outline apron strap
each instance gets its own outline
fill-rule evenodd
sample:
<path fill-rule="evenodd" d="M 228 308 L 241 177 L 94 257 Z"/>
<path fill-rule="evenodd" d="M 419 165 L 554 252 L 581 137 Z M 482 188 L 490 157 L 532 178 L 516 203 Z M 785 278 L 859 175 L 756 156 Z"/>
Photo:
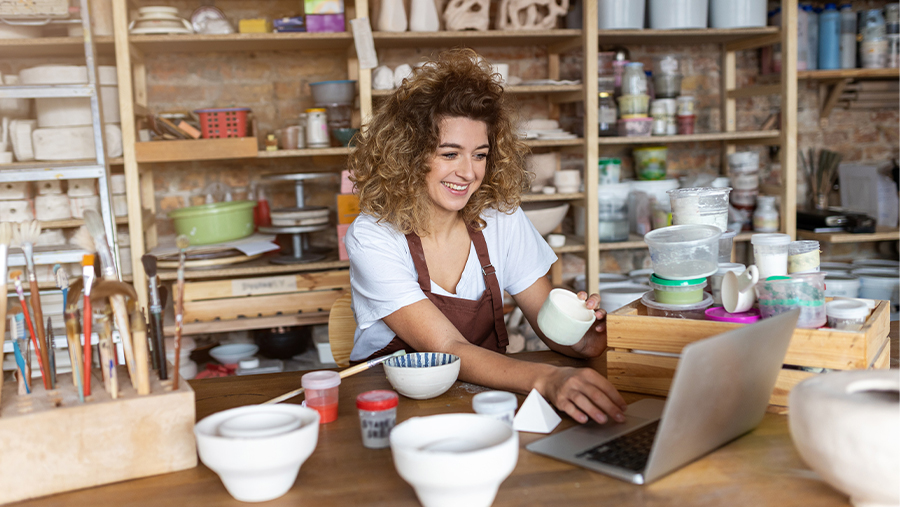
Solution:
<path fill-rule="evenodd" d="M 503 308 L 503 298 L 495 268 L 491 264 L 485 239 L 482 231 L 475 231 L 471 227 L 467 227 L 471 239 L 475 248 L 481 267 L 482 272 L 485 279 L 485 283 L 490 292 L 492 303 L 495 329 L 500 348 L 504 348 L 509 344 L 508 335 L 504 319 Z"/>
<path fill-rule="evenodd" d="M 422 291 L 426 294 L 431 293 L 431 282 L 423 248 L 420 237 L 414 233 L 406 234 L 407 243 L 409 247 L 411 256 L 418 275 L 418 282 Z"/>

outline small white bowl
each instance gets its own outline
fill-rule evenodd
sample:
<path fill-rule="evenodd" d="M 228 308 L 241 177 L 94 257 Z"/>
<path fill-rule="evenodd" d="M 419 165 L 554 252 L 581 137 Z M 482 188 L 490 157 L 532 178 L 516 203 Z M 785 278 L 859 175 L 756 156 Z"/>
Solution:
<path fill-rule="evenodd" d="M 422 400 L 436 397 L 447 391 L 457 379 L 460 369 L 460 358 L 451 354 L 423 352 L 418 352 L 388 359 L 383 365 L 388 381 L 399 393 L 409 398 Z"/>
<path fill-rule="evenodd" d="M 462 505 L 469 507 L 488 507 L 493 503 L 500 485 L 514 470 L 518 456 L 518 434 L 507 424 L 499 420 L 475 414 L 445 414 L 433 416 L 412 418 L 396 426 L 389 435 L 394 464 L 400 476 L 413 487 L 419 500 L 424 507 L 446 507 Z"/>
<path fill-rule="evenodd" d="M 260 502 L 275 499 L 285 494 L 293 485 L 300 468 L 316 447 L 319 427 L 319 414 L 314 410 L 297 405 L 284 404 L 280 405 L 253 405 L 228 410 L 208 416 L 195 425 L 194 432 L 201 461 L 219 476 L 229 493 L 237 500 L 247 502 Z M 223 428 L 229 425 L 242 428 L 244 435 L 261 435 L 265 436 L 233 438 L 223 435 Z M 301 423 L 292 430 L 293 423 L 285 425 L 285 421 L 290 419 L 297 420 Z M 271 431 L 277 426 L 284 431 Z M 253 431 L 251 426 L 261 431 Z"/>
<path fill-rule="evenodd" d="M 523 204 L 522 208 L 525 214 L 532 223 L 541 236 L 545 236 L 553 231 L 563 220 L 569 208 L 569 203 L 549 202 L 528 202 Z"/>
<path fill-rule="evenodd" d="M 222 345 L 212 348 L 209 352 L 212 357 L 223 364 L 235 364 L 242 360 L 253 356 L 259 349 L 258 345 L 246 343 L 234 343 Z"/>

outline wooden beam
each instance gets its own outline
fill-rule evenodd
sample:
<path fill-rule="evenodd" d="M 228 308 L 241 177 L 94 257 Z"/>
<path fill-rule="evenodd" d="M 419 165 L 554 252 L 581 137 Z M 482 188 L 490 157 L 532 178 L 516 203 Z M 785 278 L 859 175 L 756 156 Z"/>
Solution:
<path fill-rule="evenodd" d="M 781 93 L 781 87 L 780 83 L 775 83 L 777 84 L 753 86 L 743 88 L 727 90 L 726 95 L 727 99 L 734 99 L 751 97 L 756 96 L 777 95 Z"/>
<path fill-rule="evenodd" d="M 798 147 L 797 143 L 798 123 L 797 47 L 798 41 L 797 27 L 798 7 L 798 0 L 782 0 L 782 23 L 781 32 L 782 36 L 781 109 L 781 147 L 780 154 L 782 169 L 782 197 L 781 206 L 782 232 L 794 238 L 796 234 L 797 180 L 797 167 Z"/>
<path fill-rule="evenodd" d="M 599 102 L 598 97 L 598 7 L 596 1 L 582 2 L 583 17 L 583 58 L 584 107 L 585 111 L 584 130 L 584 151 L 585 225 L 584 237 L 585 241 L 586 287 L 588 294 L 598 293 L 599 255 L 599 226 L 597 218 L 599 211 L 597 192 L 599 180 L 598 169 L 599 147 L 599 128 L 596 120 Z"/>
<path fill-rule="evenodd" d="M 781 33 L 773 33 L 771 34 L 767 34 L 756 37 L 728 43 L 725 46 L 725 51 L 739 51 L 759 48 L 775 44 L 781 42 Z"/>
<path fill-rule="evenodd" d="M 844 79 L 839 81 L 830 87 L 827 97 L 822 107 L 819 120 L 820 121 L 820 125 L 827 124 L 828 118 L 832 110 L 838 102 L 845 88 L 850 81 L 850 79 Z"/>

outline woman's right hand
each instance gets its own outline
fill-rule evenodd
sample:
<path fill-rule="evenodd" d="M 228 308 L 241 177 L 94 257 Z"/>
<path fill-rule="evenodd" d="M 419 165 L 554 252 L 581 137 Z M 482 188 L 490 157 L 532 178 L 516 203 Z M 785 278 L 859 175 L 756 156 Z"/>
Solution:
<path fill-rule="evenodd" d="M 618 422 L 625 422 L 624 412 L 628 405 L 612 384 L 604 377 L 594 370 L 586 368 L 554 367 L 554 371 L 542 379 L 537 387 L 539 392 L 559 409 L 565 412 L 580 423 L 586 423 L 589 418 L 601 424 L 606 423 L 609 417 Z"/>

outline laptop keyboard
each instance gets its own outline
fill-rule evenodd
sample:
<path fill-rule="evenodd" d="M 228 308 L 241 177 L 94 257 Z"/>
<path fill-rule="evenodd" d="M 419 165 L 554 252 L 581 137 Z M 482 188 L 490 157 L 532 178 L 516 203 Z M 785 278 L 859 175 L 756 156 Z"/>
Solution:
<path fill-rule="evenodd" d="M 657 421 L 648 425 L 582 452 L 577 455 L 578 458 L 586 459 L 638 472 L 642 471 L 646 466 L 659 423 Z"/>

